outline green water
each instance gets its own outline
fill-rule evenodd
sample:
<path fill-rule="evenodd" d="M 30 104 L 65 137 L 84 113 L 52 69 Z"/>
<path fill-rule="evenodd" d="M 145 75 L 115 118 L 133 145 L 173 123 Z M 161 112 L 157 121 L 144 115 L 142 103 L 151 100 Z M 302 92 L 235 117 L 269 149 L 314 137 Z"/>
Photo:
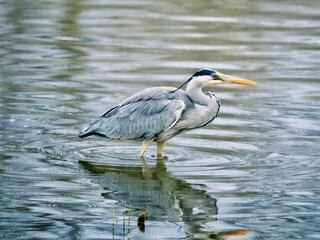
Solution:
<path fill-rule="evenodd" d="M 71 0 L 15 1 L 0 1 L 0 127 L 0 239 L 259 239 L 319 239 L 320 225 L 319 137 L 320 133 L 320 81 L 320 34 L 319 1 L 208 1 L 163 1 L 139 0 L 135 1 Z M 155 159 L 156 146 L 149 147 L 143 161 L 138 158 L 141 142 L 114 141 L 96 137 L 81 139 L 77 137 L 79 129 L 90 120 L 102 114 L 126 98 L 144 88 L 156 86 L 178 86 L 199 68 L 212 68 L 224 73 L 258 81 L 258 86 L 218 86 L 213 89 L 222 102 L 220 114 L 210 125 L 175 137 L 168 142 L 164 152 L 168 159 L 163 161 Z M 143 229 L 137 227 L 137 217 L 142 212 L 146 212 L 148 216 Z"/>

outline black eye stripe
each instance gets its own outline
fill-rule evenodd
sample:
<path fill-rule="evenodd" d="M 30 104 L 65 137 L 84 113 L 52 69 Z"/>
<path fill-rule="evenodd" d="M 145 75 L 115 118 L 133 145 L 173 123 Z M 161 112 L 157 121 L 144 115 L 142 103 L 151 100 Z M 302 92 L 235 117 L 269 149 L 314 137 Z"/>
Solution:
<path fill-rule="evenodd" d="M 202 76 L 205 75 L 209 75 L 209 76 L 214 74 L 215 72 L 214 70 L 208 69 L 204 69 L 197 71 L 192 77 Z"/>

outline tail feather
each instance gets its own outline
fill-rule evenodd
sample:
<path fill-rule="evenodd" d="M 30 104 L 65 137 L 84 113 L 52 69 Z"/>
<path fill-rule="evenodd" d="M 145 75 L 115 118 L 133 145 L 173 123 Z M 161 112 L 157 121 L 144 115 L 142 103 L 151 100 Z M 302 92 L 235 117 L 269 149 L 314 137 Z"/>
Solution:
<path fill-rule="evenodd" d="M 78 136 L 81 138 L 84 138 L 95 134 L 95 133 L 93 130 L 92 132 L 84 133 L 80 132 Z"/>
<path fill-rule="evenodd" d="M 78 136 L 81 138 L 87 137 L 92 135 L 96 134 L 95 130 L 99 127 L 100 123 L 100 119 L 101 121 L 100 117 L 99 119 L 94 120 L 89 123 L 82 129 L 80 131 Z"/>

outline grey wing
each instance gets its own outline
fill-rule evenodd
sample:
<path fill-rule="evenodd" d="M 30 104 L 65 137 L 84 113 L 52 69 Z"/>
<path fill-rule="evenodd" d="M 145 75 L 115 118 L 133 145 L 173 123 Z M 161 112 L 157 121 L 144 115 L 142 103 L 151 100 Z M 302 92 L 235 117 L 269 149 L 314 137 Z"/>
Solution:
<path fill-rule="evenodd" d="M 109 138 L 120 139 L 150 139 L 173 126 L 180 118 L 182 113 L 185 108 L 185 104 L 184 101 L 165 97 L 165 92 L 157 90 L 158 92 L 152 95 L 144 93 L 144 94 L 137 95 L 112 109 L 101 117 L 91 122 L 83 129 L 82 133 L 89 132 L 92 134 L 102 135 Z"/>

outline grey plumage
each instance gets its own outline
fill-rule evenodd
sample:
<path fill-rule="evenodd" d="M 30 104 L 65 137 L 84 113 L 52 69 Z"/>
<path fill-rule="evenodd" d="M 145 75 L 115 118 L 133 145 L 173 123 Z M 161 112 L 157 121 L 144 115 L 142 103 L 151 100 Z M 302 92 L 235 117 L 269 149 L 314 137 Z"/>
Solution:
<path fill-rule="evenodd" d="M 206 93 L 202 92 L 202 87 L 222 83 L 223 75 L 213 70 L 208 69 L 204 69 L 197 72 L 183 85 L 187 84 L 186 92 L 180 88 L 162 87 L 149 88 L 137 93 L 113 108 L 97 119 L 92 121 L 88 124 L 80 131 L 79 136 L 84 137 L 95 135 L 103 136 L 112 139 L 120 139 L 143 140 L 144 142 L 140 155 L 143 156 L 144 152 L 150 143 L 154 141 L 158 143 L 158 155 L 161 155 L 164 144 L 167 140 L 184 131 L 201 127 L 211 122 L 218 114 L 220 107 L 220 102 L 213 93 Z"/>
<path fill-rule="evenodd" d="M 184 101 L 178 99 L 184 99 L 190 105 L 193 103 L 179 91 L 173 92 L 174 88 L 150 88 L 152 89 L 147 89 L 134 95 L 122 103 L 118 105 L 102 116 L 98 119 L 91 122 L 80 132 L 80 136 L 91 134 L 97 134 L 102 135 L 108 138 L 117 139 L 151 139 L 175 123 L 181 116 L 181 114 L 185 106 Z"/>

